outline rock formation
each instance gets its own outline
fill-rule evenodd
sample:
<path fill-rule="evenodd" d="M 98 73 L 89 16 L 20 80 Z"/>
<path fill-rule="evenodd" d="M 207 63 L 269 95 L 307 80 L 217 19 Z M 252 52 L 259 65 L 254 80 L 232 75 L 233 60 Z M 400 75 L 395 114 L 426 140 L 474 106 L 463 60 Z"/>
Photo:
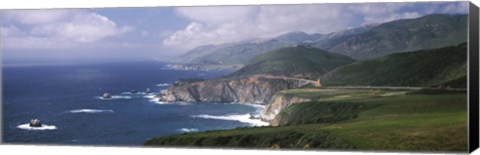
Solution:
<path fill-rule="evenodd" d="M 233 102 L 242 103 L 265 104 L 268 103 L 271 98 L 276 92 L 287 89 L 292 89 L 300 87 L 295 81 L 276 78 L 270 78 L 259 76 L 249 76 L 249 77 L 222 79 L 208 80 L 199 82 L 187 83 L 178 83 L 167 90 L 164 95 L 165 101 L 172 102 L 176 101 L 197 102 L 220 102 L 229 103 Z"/>
<path fill-rule="evenodd" d="M 40 120 L 38 119 L 32 119 L 30 122 L 29 126 L 32 127 L 41 127 L 42 125 Z"/>
<path fill-rule="evenodd" d="M 311 101 L 311 99 L 309 98 L 305 98 L 294 96 L 285 95 L 284 93 L 280 92 L 278 92 L 278 93 L 274 95 L 270 101 L 262 112 L 260 116 L 263 121 L 269 121 L 270 125 L 274 126 L 278 125 L 278 121 L 275 120 L 275 117 L 285 108 L 292 104 L 298 103 Z"/>
<path fill-rule="evenodd" d="M 102 98 L 106 99 L 110 99 L 112 97 L 111 94 L 108 93 L 104 93 L 102 96 Z"/>

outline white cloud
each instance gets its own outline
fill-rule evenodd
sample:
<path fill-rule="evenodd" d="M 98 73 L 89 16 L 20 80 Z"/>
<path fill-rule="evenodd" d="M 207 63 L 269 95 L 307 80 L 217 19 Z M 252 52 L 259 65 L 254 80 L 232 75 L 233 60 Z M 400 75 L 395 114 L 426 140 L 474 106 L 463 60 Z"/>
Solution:
<path fill-rule="evenodd" d="M 468 13 L 469 11 L 469 2 L 460 2 L 456 3 L 450 3 L 446 5 L 442 8 L 441 13 L 448 13 L 455 14 Z"/>
<path fill-rule="evenodd" d="M 258 7 L 254 6 L 223 6 L 219 7 L 180 7 L 175 9 L 177 13 L 190 19 L 197 22 L 201 22 L 211 24 L 220 24 L 228 22 L 233 22 L 237 20 L 242 20 L 248 18 L 253 15 L 257 11 Z"/>
<path fill-rule="evenodd" d="M 182 15 L 189 19 L 193 20 L 190 24 L 183 29 L 177 31 L 162 41 L 164 45 L 176 47 L 182 49 L 189 49 L 199 45 L 210 44 L 218 44 L 238 41 L 249 38 L 272 37 L 284 33 L 297 30 L 301 30 L 309 33 L 324 32 L 329 32 L 332 30 L 340 30 L 348 25 L 353 16 L 349 14 L 343 14 L 339 4 L 329 4 L 327 5 L 308 5 L 310 6 L 294 5 L 264 6 L 247 6 L 229 7 L 225 8 L 221 7 L 207 7 L 181 8 L 177 10 Z"/>
<path fill-rule="evenodd" d="M 419 12 L 413 11 L 402 11 L 400 10 L 406 8 L 410 7 L 415 6 L 415 3 L 364 3 L 366 4 L 356 5 L 355 4 L 348 6 L 348 10 L 354 13 L 361 15 L 363 18 L 363 23 L 360 24 L 363 25 L 375 23 L 382 23 L 400 19 L 403 19 L 416 18 L 421 16 Z"/>
<path fill-rule="evenodd" d="M 264 37 L 272 37 L 284 33 L 295 31 L 303 31 L 309 33 L 326 33 L 338 31 L 352 27 L 375 23 L 381 23 L 401 19 L 417 18 L 426 14 L 437 13 L 468 13 L 468 2 L 452 2 L 448 3 L 430 2 L 426 3 L 371 3 L 349 4 L 329 4 L 307 5 L 277 5 L 255 6 L 230 6 L 208 7 L 190 7 L 176 8 L 176 12 L 180 15 L 192 21 L 184 28 L 172 33 L 163 40 L 163 45 L 179 49 L 187 50 L 199 45 L 212 44 L 218 44 L 238 41 L 246 39 Z"/>
<path fill-rule="evenodd" d="M 15 49 L 47 49 L 70 48 L 84 44 L 97 42 L 111 36 L 118 36 L 131 31 L 134 27 L 126 26 L 119 26 L 113 21 L 104 16 L 95 13 L 75 10 L 17 10 L 13 11 L 6 11 L 5 16 L 4 14 L 5 20 L 11 25 L 1 27 L 2 32 L 6 31 L 8 33 L 2 36 L 2 44 L 4 48 Z M 23 28 L 21 29 L 17 28 L 19 24 Z"/>

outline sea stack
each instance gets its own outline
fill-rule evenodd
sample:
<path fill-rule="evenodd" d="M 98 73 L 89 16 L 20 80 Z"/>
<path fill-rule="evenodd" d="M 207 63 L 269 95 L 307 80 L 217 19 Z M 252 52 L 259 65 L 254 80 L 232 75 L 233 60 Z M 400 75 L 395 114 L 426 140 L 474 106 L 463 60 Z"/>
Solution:
<path fill-rule="evenodd" d="M 106 99 L 110 99 L 111 97 L 112 96 L 108 93 L 104 93 L 102 96 L 102 98 Z"/>
<path fill-rule="evenodd" d="M 129 92 L 133 94 L 139 93 L 138 92 L 138 91 L 134 89 L 133 89 Z"/>
<path fill-rule="evenodd" d="M 32 119 L 30 122 L 29 126 L 32 127 L 41 127 L 42 125 L 40 120 L 38 119 Z"/>

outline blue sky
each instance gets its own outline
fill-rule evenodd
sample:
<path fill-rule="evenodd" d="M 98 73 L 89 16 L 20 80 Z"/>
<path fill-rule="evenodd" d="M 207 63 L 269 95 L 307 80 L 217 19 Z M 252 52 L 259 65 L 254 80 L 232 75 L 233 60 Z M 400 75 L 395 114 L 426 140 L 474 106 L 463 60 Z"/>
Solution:
<path fill-rule="evenodd" d="M 1 10 L 1 50 L 4 62 L 15 61 L 29 62 L 40 61 L 85 61 L 106 60 L 110 61 L 123 60 L 138 60 L 153 59 L 182 53 L 199 45 L 218 44 L 256 38 L 268 38 L 292 31 L 303 31 L 309 33 L 328 33 L 374 23 L 381 23 L 399 19 L 414 18 L 433 13 L 452 14 L 468 14 L 468 2 L 419 2 L 417 3 L 369 3 L 335 4 L 297 5 L 230 6 L 194 7 L 162 7 L 128 8 L 74 9 L 26 10 Z"/>

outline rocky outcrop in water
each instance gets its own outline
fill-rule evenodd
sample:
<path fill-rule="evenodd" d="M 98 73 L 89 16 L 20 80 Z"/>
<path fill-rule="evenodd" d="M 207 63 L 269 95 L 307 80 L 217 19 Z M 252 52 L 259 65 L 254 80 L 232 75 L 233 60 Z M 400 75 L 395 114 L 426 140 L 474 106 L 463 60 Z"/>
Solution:
<path fill-rule="evenodd" d="M 229 103 L 233 102 L 242 103 L 265 104 L 269 102 L 271 98 L 276 92 L 287 89 L 292 89 L 301 87 L 302 85 L 293 80 L 278 78 L 269 78 L 261 76 L 248 76 L 250 77 L 216 79 L 190 83 L 177 83 L 164 92 L 164 100 L 168 102 L 180 101 L 191 102 L 218 102 Z"/>
<path fill-rule="evenodd" d="M 29 126 L 32 127 L 41 127 L 42 125 L 41 121 L 38 119 L 32 119 L 30 122 Z"/>

